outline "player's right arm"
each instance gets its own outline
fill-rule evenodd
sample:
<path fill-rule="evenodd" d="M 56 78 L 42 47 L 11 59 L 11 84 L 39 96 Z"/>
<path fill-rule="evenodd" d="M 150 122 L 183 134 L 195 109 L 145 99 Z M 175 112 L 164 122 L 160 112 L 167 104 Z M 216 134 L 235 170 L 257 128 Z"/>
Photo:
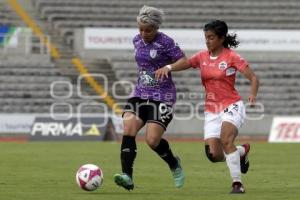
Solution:
<path fill-rule="evenodd" d="M 161 79 L 165 77 L 168 78 L 168 74 L 172 71 L 181 71 L 187 69 L 191 67 L 186 57 L 183 57 L 181 58 L 175 62 L 171 64 L 165 66 L 155 71 L 155 78 L 158 79 L 156 80 Z"/>
<path fill-rule="evenodd" d="M 189 63 L 187 58 L 185 57 L 181 59 L 180 59 L 176 62 L 170 65 L 164 66 L 170 70 L 168 71 L 180 71 L 185 70 L 191 67 Z"/>

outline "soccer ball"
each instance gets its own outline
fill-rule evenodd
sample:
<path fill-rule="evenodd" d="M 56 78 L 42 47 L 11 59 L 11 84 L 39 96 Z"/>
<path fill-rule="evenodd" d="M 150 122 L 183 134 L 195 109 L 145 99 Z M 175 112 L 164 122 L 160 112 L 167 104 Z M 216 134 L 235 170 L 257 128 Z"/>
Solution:
<path fill-rule="evenodd" d="M 84 190 L 89 191 L 93 191 L 100 187 L 102 185 L 103 181 L 103 173 L 101 169 L 97 166 L 93 164 L 85 164 L 79 168 L 76 174 L 76 181 L 79 187 Z"/>

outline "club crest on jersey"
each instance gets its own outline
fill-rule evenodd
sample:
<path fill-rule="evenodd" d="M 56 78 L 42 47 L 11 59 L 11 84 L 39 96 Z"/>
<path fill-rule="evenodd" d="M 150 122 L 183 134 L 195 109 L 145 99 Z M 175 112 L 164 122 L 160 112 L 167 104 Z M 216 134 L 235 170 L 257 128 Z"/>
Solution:
<path fill-rule="evenodd" d="M 225 61 L 221 61 L 223 62 L 220 62 L 218 68 L 219 66 L 219 69 L 223 71 L 224 70 L 227 68 L 227 63 Z"/>
<path fill-rule="evenodd" d="M 151 49 L 150 52 L 150 56 L 151 58 L 155 58 L 157 55 L 157 50 L 153 49 Z"/>

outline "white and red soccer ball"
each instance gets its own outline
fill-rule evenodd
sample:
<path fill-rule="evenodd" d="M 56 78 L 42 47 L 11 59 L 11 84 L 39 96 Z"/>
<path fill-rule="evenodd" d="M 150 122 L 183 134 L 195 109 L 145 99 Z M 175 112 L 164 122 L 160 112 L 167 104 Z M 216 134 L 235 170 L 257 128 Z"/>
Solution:
<path fill-rule="evenodd" d="M 101 186 L 103 182 L 103 173 L 101 169 L 97 166 L 93 164 L 85 164 L 79 168 L 76 174 L 76 181 L 79 187 L 84 190 L 89 191 L 93 191 L 100 187 L 102 187 Z"/>

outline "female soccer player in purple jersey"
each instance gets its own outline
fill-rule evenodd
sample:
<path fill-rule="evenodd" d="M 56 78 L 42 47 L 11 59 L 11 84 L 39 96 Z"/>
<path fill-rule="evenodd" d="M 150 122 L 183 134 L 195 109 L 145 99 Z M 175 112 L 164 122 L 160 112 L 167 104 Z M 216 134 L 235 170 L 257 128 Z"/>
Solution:
<path fill-rule="evenodd" d="M 121 157 L 122 173 L 114 175 L 114 180 L 116 184 L 123 187 L 128 190 L 132 190 L 134 186 L 132 177 L 133 173 L 133 165 L 137 151 L 135 138 L 140 129 L 146 125 L 146 131 L 145 135 L 147 144 L 167 163 L 172 173 L 176 187 L 181 188 L 184 183 L 184 175 L 181 167 L 179 158 L 174 156 L 168 142 L 162 136 L 173 117 L 172 108 L 176 100 L 176 89 L 170 73 L 167 78 L 160 80 L 155 80 L 155 71 L 161 67 L 171 64 L 184 62 L 186 58 L 183 52 L 174 41 L 174 40 L 158 30 L 163 20 L 163 11 L 153 7 L 143 6 L 140 10 L 137 20 L 139 30 L 139 34 L 134 37 L 133 42 L 138 72 L 138 78 L 133 97 L 129 99 L 123 114 L 124 132 L 121 147 Z"/>

